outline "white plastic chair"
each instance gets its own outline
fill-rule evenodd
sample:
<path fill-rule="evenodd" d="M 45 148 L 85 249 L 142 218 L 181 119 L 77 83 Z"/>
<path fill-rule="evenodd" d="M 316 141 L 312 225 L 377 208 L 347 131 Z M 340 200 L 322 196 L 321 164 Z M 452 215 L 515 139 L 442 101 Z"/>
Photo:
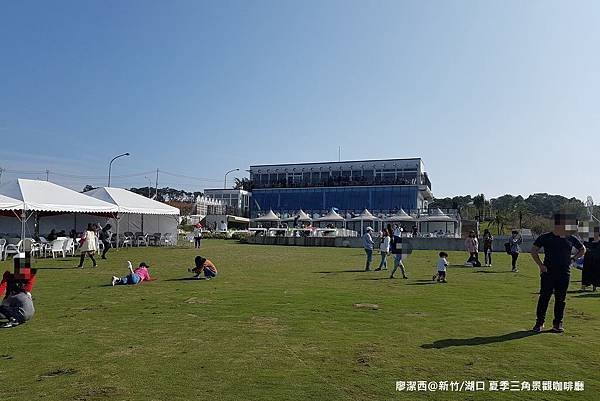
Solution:
<path fill-rule="evenodd" d="M 64 255 L 69 255 L 74 256 L 75 252 L 75 249 L 74 242 L 73 238 L 68 238 L 64 240 L 63 245 Z"/>
<path fill-rule="evenodd" d="M 172 243 L 172 238 L 170 233 L 165 233 L 162 239 L 161 243 L 165 245 L 165 246 L 173 244 Z"/>
<path fill-rule="evenodd" d="M 133 233 L 131 232 L 125 232 L 123 235 L 122 247 L 132 247 L 134 244 Z"/>
<path fill-rule="evenodd" d="M 138 247 L 143 245 L 147 247 L 148 245 L 147 236 L 145 235 L 141 232 L 136 232 L 136 244 Z"/>
<path fill-rule="evenodd" d="M 0 239 L 0 260 L 2 260 L 2 262 L 5 258 L 4 253 L 4 249 L 6 245 L 6 239 Z"/>
<path fill-rule="evenodd" d="M 7 242 L 7 244 L 4 249 L 4 257 L 6 258 L 10 253 L 10 255 L 19 254 L 19 250 L 21 246 L 22 241 L 18 238 L 9 238 Z"/>
<path fill-rule="evenodd" d="M 50 251 L 52 253 L 52 257 L 55 258 L 57 253 L 62 254 L 62 257 L 65 258 L 65 254 L 64 245 L 65 240 L 59 239 L 52 241 Z"/>
<path fill-rule="evenodd" d="M 26 238 L 20 243 L 19 248 L 19 252 L 22 253 L 27 249 L 30 251 L 33 256 L 38 255 L 40 250 L 40 246 L 34 239 L 30 238 Z"/>

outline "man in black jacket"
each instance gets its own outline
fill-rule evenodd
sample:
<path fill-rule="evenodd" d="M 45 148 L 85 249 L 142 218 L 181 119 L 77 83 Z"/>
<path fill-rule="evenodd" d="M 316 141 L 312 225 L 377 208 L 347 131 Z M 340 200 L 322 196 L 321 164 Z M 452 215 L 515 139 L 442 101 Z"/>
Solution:
<path fill-rule="evenodd" d="M 577 231 L 577 220 L 573 214 L 557 213 L 554 217 L 554 227 L 553 231 L 539 236 L 534 242 L 531 253 L 533 259 L 539 268 L 541 280 L 540 291 L 537 307 L 537 320 L 532 330 L 538 333 L 543 330 L 546 313 L 550 299 L 553 293 L 555 298 L 553 326 L 552 331 L 559 333 L 564 332 L 563 319 L 566 302 L 565 301 L 570 279 L 570 269 L 571 261 L 582 257 L 585 253 L 586 249 L 580 240 L 572 235 Z M 540 261 L 539 252 L 542 247 L 544 251 L 544 262 Z M 576 256 L 571 256 L 572 248 L 577 248 Z"/>

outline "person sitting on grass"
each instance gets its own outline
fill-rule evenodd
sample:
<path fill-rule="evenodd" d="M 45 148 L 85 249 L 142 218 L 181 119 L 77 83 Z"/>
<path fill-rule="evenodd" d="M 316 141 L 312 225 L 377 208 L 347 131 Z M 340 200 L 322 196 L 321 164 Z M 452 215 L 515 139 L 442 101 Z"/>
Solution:
<path fill-rule="evenodd" d="M 10 328 L 15 327 L 28 321 L 33 317 L 35 311 L 31 295 L 25 290 L 25 286 L 28 284 L 27 280 L 22 280 L 8 279 L 7 286 L 6 295 L 0 306 L 0 319 L 8 321 L 0 325 L 1 328 Z"/>
<path fill-rule="evenodd" d="M 138 268 L 133 269 L 131 261 L 128 261 L 128 268 L 130 272 L 128 275 L 120 278 L 115 276 L 112 277 L 112 286 L 117 285 L 135 285 L 140 283 L 144 281 L 150 281 L 151 279 L 148 269 L 149 267 L 145 262 L 141 262 Z"/>
<path fill-rule="evenodd" d="M 209 260 L 200 256 L 195 256 L 195 267 L 187 270 L 190 272 L 196 273 L 195 274 L 194 278 L 199 279 L 201 278 L 201 275 L 204 271 L 204 276 L 206 280 L 208 280 L 217 276 L 217 270 L 214 264 Z"/>
<path fill-rule="evenodd" d="M 439 259 L 437 265 L 437 270 L 434 274 L 432 278 L 433 282 L 437 279 L 438 282 L 446 283 L 446 274 L 447 266 L 449 265 L 447 259 L 448 255 L 447 253 L 443 251 L 439 253 Z"/>
<path fill-rule="evenodd" d="M 25 293 L 31 298 L 31 294 L 33 287 L 35 283 L 35 276 L 36 270 L 32 269 L 32 273 L 28 279 L 23 280 L 23 284 L 22 288 Z M 4 295 L 6 291 L 7 297 L 8 295 L 7 288 L 10 281 L 13 276 L 14 275 L 7 270 L 4 273 L 0 282 L 0 296 Z"/>

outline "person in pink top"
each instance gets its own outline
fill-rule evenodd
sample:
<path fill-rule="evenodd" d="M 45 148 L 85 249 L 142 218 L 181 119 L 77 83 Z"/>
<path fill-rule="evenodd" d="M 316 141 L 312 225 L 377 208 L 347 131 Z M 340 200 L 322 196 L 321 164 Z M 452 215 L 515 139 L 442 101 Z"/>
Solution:
<path fill-rule="evenodd" d="M 131 261 L 128 261 L 128 266 L 130 273 L 129 275 L 120 278 L 115 276 L 112 277 L 112 286 L 117 285 L 135 285 L 140 283 L 144 281 L 150 281 L 151 279 L 148 269 L 149 267 L 145 262 L 141 262 L 138 268 L 133 269 Z"/>

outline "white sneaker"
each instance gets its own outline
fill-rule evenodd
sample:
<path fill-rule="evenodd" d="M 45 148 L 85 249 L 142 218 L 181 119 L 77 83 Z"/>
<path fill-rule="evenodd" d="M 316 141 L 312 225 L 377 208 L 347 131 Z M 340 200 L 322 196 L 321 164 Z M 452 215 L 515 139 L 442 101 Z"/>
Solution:
<path fill-rule="evenodd" d="M 112 277 L 111 285 L 114 286 L 116 286 L 114 285 L 118 282 L 119 278 L 115 276 Z"/>
<path fill-rule="evenodd" d="M 9 321 L 1 325 L 0 328 L 10 328 L 18 326 L 20 324 L 13 318 L 12 317 Z"/>

